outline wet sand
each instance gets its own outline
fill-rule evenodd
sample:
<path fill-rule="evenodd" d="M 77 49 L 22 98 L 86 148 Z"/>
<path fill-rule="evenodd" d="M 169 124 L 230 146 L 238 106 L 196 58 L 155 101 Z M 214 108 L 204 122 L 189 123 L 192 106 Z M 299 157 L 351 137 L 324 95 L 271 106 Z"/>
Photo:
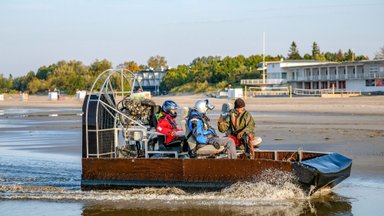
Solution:
<path fill-rule="evenodd" d="M 306 150 L 339 152 L 348 156 L 354 160 L 353 169 L 358 172 L 363 170 L 375 174 L 384 175 L 384 96 L 366 96 L 364 97 L 336 98 L 304 97 L 267 97 L 245 98 L 246 109 L 253 113 L 256 124 L 256 135 L 263 138 L 261 149 L 293 149 L 302 148 Z M 5 96 L 5 101 L 0 101 L 0 109 L 14 107 L 31 108 L 77 108 L 81 109 L 82 101 L 69 97 L 56 101 L 50 101 L 47 96 L 30 96 L 28 101 L 20 101 L 19 95 Z M 158 105 L 167 100 L 175 100 L 181 107 L 192 106 L 199 99 L 207 98 L 203 95 L 180 95 L 176 96 L 161 96 L 152 98 Z M 225 98 L 208 98 L 216 106 L 214 111 L 209 114 L 213 126 L 217 128 L 217 120 L 222 104 L 228 102 L 232 104 L 233 100 Z M 81 150 L 78 145 L 72 145 L 71 149 L 67 147 L 62 151 L 72 154 Z M 81 130 L 81 124 L 76 123 L 75 127 L 70 130 Z M 52 151 L 56 148 L 45 148 L 44 151 Z M 40 115 L 45 112 L 49 115 L 48 111 L 42 109 Z M 52 127 L 48 125 L 40 125 L 39 127 Z M 82 118 L 74 116 L 68 118 Z"/>
<path fill-rule="evenodd" d="M 245 99 L 247 110 L 259 112 L 288 112 L 311 113 L 327 113 L 350 114 L 384 115 L 384 96 L 357 96 L 359 97 L 339 98 L 302 97 L 295 97 L 291 98 L 287 97 L 254 97 Z M 47 96 L 29 96 L 28 100 L 22 101 L 19 95 L 6 95 L 4 101 L 0 101 L 0 107 L 50 107 L 81 108 L 83 100 L 70 96 L 66 96 L 58 100 L 49 100 Z M 216 105 L 215 110 L 221 110 L 221 104 L 227 102 L 233 103 L 234 99 L 220 98 L 214 98 L 208 97 L 202 94 L 192 95 L 188 95 L 165 96 L 151 97 L 158 104 L 162 104 L 163 101 L 168 100 L 173 100 L 178 103 L 180 107 L 191 106 L 199 99 L 204 99 L 208 98 L 212 103 Z"/>
<path fill-rule="evenodd" d="M 30 95 L 27 100 L 22 100 L 20 95 L 15 94 L 11 94 L 13 95 L 6 94 L 4 97 L 4 101 L 0 101 L 0 108 L 3 107 L 53 107 L 74 108 L 79 107 L 81 108 L 83 101 L 74 97 L 70 96 L 65 96 L 63 97 L 59 100 L 49 100 L 48 96 L 40 96 Z"/>

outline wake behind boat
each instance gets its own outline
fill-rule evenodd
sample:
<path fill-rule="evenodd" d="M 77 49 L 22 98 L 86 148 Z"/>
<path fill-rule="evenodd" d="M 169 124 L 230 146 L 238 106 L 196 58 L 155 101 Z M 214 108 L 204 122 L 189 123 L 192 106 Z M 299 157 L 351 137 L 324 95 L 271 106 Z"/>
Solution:
<path fill-rule="evenodd" d="M 99 75 L 83 103 L 83 143 L 82 166 L 82 178 L 81 183 L 82 189 L 115 189 L 139 187 L 173 187 L 204 189 L 218 189 L 227 187 L 239 181 L 255 181 L 264 171 L 269 170 L 283 171 L 291 174 L 295 182 L 310 194 L 323 187 L 333 187 L 342 181 L 350 175 L 352 160 L 337 153 L 318 152 L 304 151 L 300 149 L 291 151 L 283 150 L 261 150 L 256 148 L 254 159 L 241 158 L 237 159 L 226 159 L 226 152 L 224 148 L 216 149 L 209 145 L 199 148 L 197 152 L 197 158 L 190 158 L 188 154 L 179 148 L 169 148 L 164 145 L 164 135 L 155 131 L 157 120 L 156 116 L 160 109 L 150 98 L 147 92 L 134 93 L 135 88 L 141 88 L 136 76 L 129 71 L 110 69 Z M 181 122 L 185 124 L 188 114 L 188 107 L 182 115 Z M 238 150 L 240 156 L 243 150 Z"/>

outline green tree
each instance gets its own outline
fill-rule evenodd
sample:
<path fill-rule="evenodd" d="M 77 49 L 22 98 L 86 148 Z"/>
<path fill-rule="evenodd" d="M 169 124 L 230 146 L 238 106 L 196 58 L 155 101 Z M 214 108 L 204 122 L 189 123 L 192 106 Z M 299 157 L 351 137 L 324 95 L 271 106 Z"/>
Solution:
<path fill-rule="evenodd" d="M 17 78 L 13 80 L 13 89 L 24 92 L 25 91 L 28 89 L 28 85 L 30 81 L 34 78 L 35 78 L 35 73 L 33 71 L 29 71 L 27 74 L 27 75 Z"/>
<path fill-rule="evenodd" d="M 101 61 L 97 59 L 89 66 L 89 71 L 92 76 L 97 76 L 103 72 L 104 71 L 112 68 L 112 64 L 109 60 L 105 59 L 101 60 Z"/>
<path fill-rule="evenodd" d="M 84 78 L 88 72 L 88 67 L 84 65 L 81 61 L 72 60 L 68 62 L 64 61 L 58 62 L 58 66 L 55 71 L 53 75 L 49 76 L 49 80 L 51 83 L 51 88 L 55 88 L 59 90 L 64 90 L 68 94 L 75 94 L 76 90 L 85 88 L 85 82 Z"/>
<path fill-rule="evenodd" d="M 32 94 L 34 94 L 40 90 L 41 83 L 39 79 L 35 77 L 35 78 L 32 79 L 28 84 L 28 91 Z"/>
<path fill-rule="evenodd" d="M 127 69 L 132 72 L 137 72 L 142 70 L 142 68 L 140 68 L 140 66 L 134 61 L 128 61 L 124 62 L 125 63 L 119 65 L 118 67 Z"/>
<path fill-rule="evenodd" d="M 359 55 L 355 57 L 355 61 L 368 60 L 369 60 L 368 56 L 360 55 Z"/>
<path fill-rule="evenodd" d="M 348 52 L 347 51 L 344 55 L 344 60 L 347 61 L 354 61 L 355 59 L 355 53 L 351 51 L 353 50 L 349 49 Z"/>
<path fill-rule="evenodd" d="M 0 74 L 0 94 L 3 93 L 7 93 L 11 91 L 12 87 L 12 74 L 11 76 L 10 74 L 8 79 L 3 76 L 3 74 Z"/>
<path fill-rule="evenodd" d="M 191 81 L 191 74 L 188 65 L 179 65 L 177 66 L 179 67 L 170 69 L 162 79 L 160 89 L 168 91 L 175 87 L 180 86 Z"/>
<path fill-rule="evenodd" d="M 344 54 L 340 48 L 339 51 L 335 54 L 334 55 L 333 59 L 329 61 L 335 61 L 340 62 L 345 61 L 345 57 Z"/>
<path fill-rule="evenodd" d="M 335 53 L 327 52 L 323 54 L 324 57 L 326 61 L 335 61 L 336 57 L 336 54 Z"/>
<path fill-rule="evenodd" d="M 162 67 L 167 67 L 167 62 L 165 58 L 165 57 L 158 55 L 154 56 L 152 56 L 148 59 L 147 63 L 149 67 L 154 69 L 158 69 Z"/>
<path fill-rule="evenodd" d="M 212 75 L 214 75 L 211 80 L 212 80 L 211 83 L 217 83 L 221 81 L 226 80 L 229 82 L 234 82 L 236 81 L 236 77 L 239 75 L 238 72 L 237 67 L 238 69 L 239 65 L 235 58 L 232 58 L 228 56 L 221 61 L 221 65 L 222 71 L 217 71 L 217 72 Z"/>
<path fill-rule="evenodd" d="M 312 49 L 312 59 L 317 60 L 324 60 L 324 58 L 321 54 L 320 48 L 316 42 L 313 42 Z"/>
<path fill-rule="evenodd" d="M 308 60 L 309 60 L 313 59 L 311 55 L 307 53 L 303 56 L 303 59 Z"/>
<path fill-rule="evenodd" d="M 298 60 L 302 59 L 299 53 L 299 52 L 298 48 L 295 42 L 293 41 L 291 44 L 288 54 L 288 59 L 291 60 Z"/>
<path fill-rule="evenodd" d="M 245 63 L 244 65 L 249 69 L 247 70 L 257 72 L 257 70 L 259 63 L 263 61 L 263 57 L 260 55 L 252 55 L 247 58 L 246 59 Z"/>
<path fill-rule="evenodd" d="M 48 66 L 50 67 L 46 67 L 45 65 L 40 67 L 37 72 L 36 75 L 37 78 L 41 80 L 47 80 L 49 75 L 51 75 L 55 69 L 56 67 L 56 65 L 55 64 L 51 64 L 51 65 Z"/>
<path fill-rule="evenodd" d="M 86 66 L 83 66 L 84 71 L 83 72 L 84 73 L 82 78 L 83 80 L 84 86 L 80 89 L 90 89 L 93 83 L 98 76 L 103 72 L 107 70 L 112 68 L 112 64 L 109 60 L 105 59 L 101 60 L 96 59 L 89 67 L 89 69 L 87 73 L 85 70 L 86 70 Z"/>
<path fill-rule="evenodd" d="M 190 70 L 194 77 L 193 81 L 200 83 L 202 83 L 208 80 L 212 79 L 212 73 L 213 75 L 215 70 L 219 70 L 218 68 L 221 57 L 217 56 L 210 56 L 206 57 L 204 55 L 203 57 L 199 57 L 194 59 L 190 65 Z"/>

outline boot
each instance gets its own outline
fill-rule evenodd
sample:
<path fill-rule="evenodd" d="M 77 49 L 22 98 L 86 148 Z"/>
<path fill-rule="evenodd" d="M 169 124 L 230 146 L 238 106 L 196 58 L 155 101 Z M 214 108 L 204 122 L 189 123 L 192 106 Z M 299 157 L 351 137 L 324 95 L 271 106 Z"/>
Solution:
<path fill-rule="evenodd" d="M 188 140 L 184 140 L 182 146 L 182 151 L 185 152 L 189 152 L 190 151 L 190 147 L 188 142 L 186 141 Z"/>
<path fill-rule="evenodd" d="M 192 158 L 196 158 L 197 156 L 195 149 L 191 149 L 189 144 L 186 139 L 185 141 L 184 139 L 183 144 L 183 152 L 188 152 L 189 157 Z"/>
<path fill-rule="evenodd" d="M 249 159 L 253 159 L 254 157 L 253 147 L 250 141 L 250 138 L 248 134 L 244 133 L 242 137 L 241 136 L 241 141 L 244 145 L 245 149 L 245 154 L 248 158 Z"/>
<path fill-rule="evenodd" d="M 189 150 L 188 153 L 189 157 L 192 158 L 196 158 L 197 156 L 196 152 L 193 150 Z"/>

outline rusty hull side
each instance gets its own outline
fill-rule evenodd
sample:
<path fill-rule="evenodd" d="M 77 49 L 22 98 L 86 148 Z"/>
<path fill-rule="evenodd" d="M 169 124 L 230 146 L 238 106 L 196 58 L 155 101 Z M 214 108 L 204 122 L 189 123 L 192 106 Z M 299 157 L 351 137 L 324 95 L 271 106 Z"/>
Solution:
<path fill-rule="evenodd" d="M 205 159 L 122 159 L 82 158 L 82 188 L 103 188 L 108 185 L 112 188 L 154 186 L 198 187 L 215 188 L 222 188 L 239 181 L 252 181 L 263 171 L 269 169 L 273 169 L 292 172 L 292 166 L 290 162 L 260 159 L 251 160 Z"/>

